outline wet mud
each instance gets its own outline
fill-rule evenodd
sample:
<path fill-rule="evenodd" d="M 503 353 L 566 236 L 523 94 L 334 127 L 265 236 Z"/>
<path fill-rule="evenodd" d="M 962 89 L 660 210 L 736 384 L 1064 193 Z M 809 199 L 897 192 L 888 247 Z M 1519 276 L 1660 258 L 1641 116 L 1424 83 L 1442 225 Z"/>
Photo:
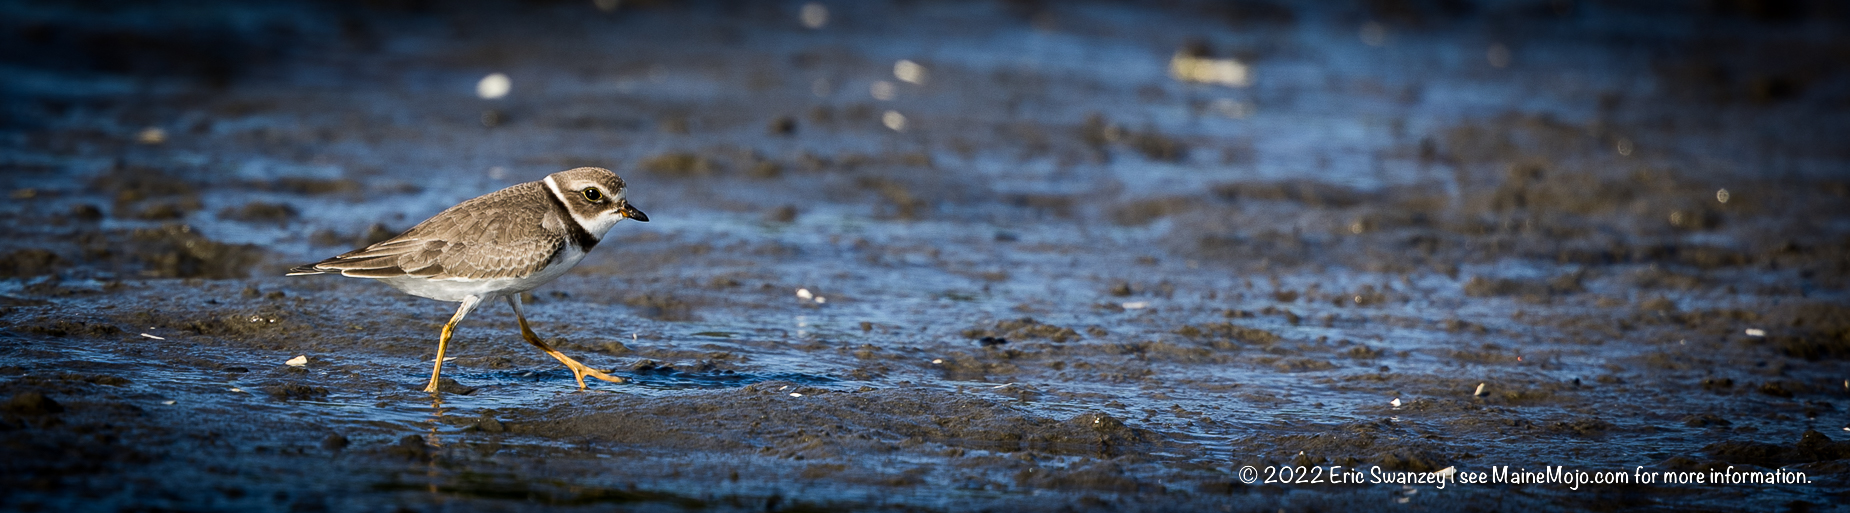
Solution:
<path fill-rule="evenodd" d="M 1655 6 L 1578 2 L 1374 2 L 1304 5 L 1241 3 L 815 3 L 610 2 L 105 5 L 9 2 L 0 18 L 0 193 L 0 508 L 25 511 L 169 509 L 335 511 L 587 509 L 694 510 L 971 510 L 1830 509 L 1850 494 L 1850 175 L 1846 11 L 1827 2 L 1717 2 Z M 524 297 L 534 329 L 562 352 L 629 381 L 577 390 L 571 372 L 522 341 L 511 310 L 488 304 L 460 325 L 437 397 L 422 392 L 450 306 L 356 278 L 281 276 L 286 269 L 386 238 L 468 197 L 584 164 L 617 170 L 651 223 L 621 223 L 574 271 Z M 1433 485 L 1248 482 L 1242 467 L 1481 472 L 1497 469 L 1803 472 L 1805 484 Z M 492 72 L 512 77 L 506 97 L 479 97 L 477 82 Z"/>

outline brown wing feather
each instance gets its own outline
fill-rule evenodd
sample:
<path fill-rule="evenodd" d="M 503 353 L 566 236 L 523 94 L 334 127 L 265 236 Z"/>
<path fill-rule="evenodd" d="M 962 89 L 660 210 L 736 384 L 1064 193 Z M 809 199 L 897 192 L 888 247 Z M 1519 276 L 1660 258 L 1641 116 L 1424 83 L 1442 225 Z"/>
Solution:
<path fill-rule="evenodd" d="M 307 266 L 296 268 L 290 273 L 338 272 L 347 276 L 378 278 L 413 276 L 435 279 L 484 279 L 520 277 L 542 270 L 566 242 L 564 235 L 545 226 L 547 215 L 554 215 L 542 194 L 551 194 L 538 181 L 520 184 L 461 203 L 434 216 L 396 237 Z"/>

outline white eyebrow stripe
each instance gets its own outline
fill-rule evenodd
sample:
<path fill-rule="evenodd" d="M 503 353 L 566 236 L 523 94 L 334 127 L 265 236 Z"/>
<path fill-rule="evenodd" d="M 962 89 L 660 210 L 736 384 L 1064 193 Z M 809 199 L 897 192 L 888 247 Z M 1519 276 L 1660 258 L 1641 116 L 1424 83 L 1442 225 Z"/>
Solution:
<path fill-rule="evenodd" d="M 603 233 L 594 233 L 590 228 L 595 225 L 584 218 L 574 209 L 570 206 L 569 197 L 565 195 L 553 177 L 549 175 L 542 180 L 548 190 L 553 194 L 559 205 L 565 209 L 568 216 L 579 229 L 589 235 L 591 239 L 601 241 Z"/>

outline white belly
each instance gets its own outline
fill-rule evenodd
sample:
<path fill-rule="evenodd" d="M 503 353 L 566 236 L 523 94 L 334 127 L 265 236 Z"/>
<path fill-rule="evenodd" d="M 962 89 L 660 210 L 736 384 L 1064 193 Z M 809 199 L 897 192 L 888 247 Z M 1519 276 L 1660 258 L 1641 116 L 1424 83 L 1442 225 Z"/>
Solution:
<path fill-rule="evenodd" d="M 476 296 L 484 301 L 494 298 L 529 291 L 555 279 L 568 271 L 585 256 L 584 252 L 568 245 L 565 253 L 560 258 L 533 275 L 517 278 L 473 279 L 449 279 L 437 280 L 409 277 L 381 278 L 380 281 L 408 294 L 442 301 L 459 302 L 468 296 Z"/>

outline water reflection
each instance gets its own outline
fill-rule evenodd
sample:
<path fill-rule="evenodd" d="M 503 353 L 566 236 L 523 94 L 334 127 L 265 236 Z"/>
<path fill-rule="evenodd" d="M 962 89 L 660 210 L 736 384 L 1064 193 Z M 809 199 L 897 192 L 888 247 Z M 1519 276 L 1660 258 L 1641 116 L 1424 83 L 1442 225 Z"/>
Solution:
<path fill-rule="evenodd" d="M 438 432 L 443 424 L 444 410 L 441 394 L 431 394 L 431 417 L 429 421 L 429 429 L 425 437 L 425 444 L 433 450 L 443 446 Z M 427 458 L 426 467 L 426 474 L 428 481 L 428 492 L 432 497 L 433 502 L 441 502 L 443 498 L 439 492 L 438 484 L 439 470 L 437 464 L 437 458 Z"/>
<path fill-rule="evenodd" d="M 1223 116 L 1233 119 L 1243 119 L 1251 115 L 1253 111 L 1253 106 L 1251 103 L 1224 98 L 1215 100 L 1211 105 L 1211 109 L 1215 112 Z"/>

